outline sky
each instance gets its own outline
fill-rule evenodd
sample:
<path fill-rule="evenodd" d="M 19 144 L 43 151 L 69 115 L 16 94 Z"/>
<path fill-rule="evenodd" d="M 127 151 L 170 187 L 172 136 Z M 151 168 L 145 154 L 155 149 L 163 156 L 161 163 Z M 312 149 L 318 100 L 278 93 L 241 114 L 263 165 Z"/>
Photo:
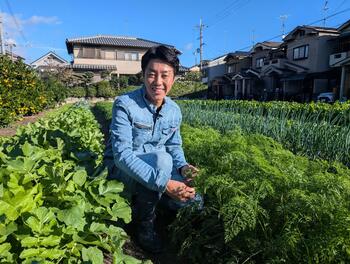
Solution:
<path fill-rule="evenodd" d="M 310 25 L 318 26 L 337 27 L 350 19 L 350 0 L 210 0 L 202 0 L 198 1 L 184 0 L 171 1 L 161 0 L 101 0 L 97 1 L 69 0 L 0 0 L 0 10 L 3 26 L 5 42 L 16 45 L 12 51 L 24 57 L 26 63 L 30 63 L 48 52 L 53 51 L 68 61 L 72 60 L 66 49 L 65 39 L 99 35 L 108 35 L 136 37 L 172 45 L 182 52 L 180 59 L 181 64 L 188 67 L 199 63 L 199 55 L 196 51 L 199 47 L 199 24 L 201 18 L 203 25 L 203 59 L 212 59 L 237 50 L 249 50 L 253 44 L 267 40 L 280 41 L 283 32 L 282 21 L 284 21 L 284 32 L 287 33 L 299 25 Z M 324 16 L 329 17 L 324 21 Z"/>

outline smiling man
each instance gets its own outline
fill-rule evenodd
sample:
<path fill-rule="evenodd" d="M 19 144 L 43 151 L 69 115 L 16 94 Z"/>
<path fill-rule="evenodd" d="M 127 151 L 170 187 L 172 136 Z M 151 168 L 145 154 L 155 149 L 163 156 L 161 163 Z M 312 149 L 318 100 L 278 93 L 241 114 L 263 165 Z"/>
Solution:
<path fill-rule="evenodd" d="M 182 118 L 180 109 L 176 103 L 166 96 L 172 88 L 179 65 L 178 53 L 175 49 L 160 45 L 149 49 L 142 58 L 141 66 L 144 78 L 144 85 L 139 89 L 119 97 L 114 101 L 112 120 L 110 131 L 110 139 L 105 156 L 105 162 L 109 171 L 109 178 L 122 181 L 127 189 L 132 195 L 132 220 L 136 227 L 136 237 L 139 244 L 143 249 L 155 253 L 162 251 L 162 244 L 160 238 L 154 229 L 155 209 L 157 205 L 161 204 L 171 210 L 175 211 L 182 207 L 196 203 L 202 206 L 202 199 L 188 183 L 192 180 L 183 176 L 188 174 L 195 176 L 198 169 L 187 163 L 182 147 L 180 128 Z"/>

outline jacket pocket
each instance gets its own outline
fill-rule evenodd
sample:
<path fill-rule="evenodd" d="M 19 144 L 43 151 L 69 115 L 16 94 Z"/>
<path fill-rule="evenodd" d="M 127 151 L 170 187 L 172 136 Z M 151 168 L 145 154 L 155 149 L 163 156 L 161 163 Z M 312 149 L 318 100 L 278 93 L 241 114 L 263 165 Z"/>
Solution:
<path fill-rule="evenodd" d="M 173 126 L 172 127 L 164 128 L 163 127 L 162 132 L 160 144 L 165 144 L 166 142 L 173 134 L 177 129 L 177 127 Z"/>
<path fill-rule="evenodd" d="M 132 130 L 133 136 L 133 147 L 136 148 L 137 148 L 147 142 L 151 139 L 152 129 L 152 124 L 143 123 L 139 122 L 135 122 Z"/>

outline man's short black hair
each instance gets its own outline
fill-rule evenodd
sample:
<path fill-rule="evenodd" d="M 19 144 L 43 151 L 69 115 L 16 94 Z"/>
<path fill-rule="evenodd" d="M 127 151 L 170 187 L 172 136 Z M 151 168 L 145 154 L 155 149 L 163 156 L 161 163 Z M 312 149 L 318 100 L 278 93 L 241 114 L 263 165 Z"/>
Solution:
<path fill-rule="evenodd" d="M 178 72 L 179 68 L 179 60 L 177 56 L 181 53 L 180 52 L 174 48 L 169 47 L 162 45 L 157 45 L 159 46 L 154 46 L 148 49 L 146 53 L 143 56 L 141 62 L 141 67 L 144 75 L 147 66 L 149 62 L 153 59 L 158 59 L 163 61 L 169 64 L 173 67 L 175 76 Z"/>

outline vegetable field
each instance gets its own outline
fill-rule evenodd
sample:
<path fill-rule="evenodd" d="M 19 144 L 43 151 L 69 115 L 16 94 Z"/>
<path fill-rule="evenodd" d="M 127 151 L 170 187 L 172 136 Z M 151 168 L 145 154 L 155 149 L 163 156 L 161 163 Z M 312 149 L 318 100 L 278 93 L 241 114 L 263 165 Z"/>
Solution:
<path fill-rule="evenodd" d="M 116 221 L 129 223 L 131 210 L 126 200 L 120 195 L 124 187 L 120 182 L 106 180 L 106 172 L 101 166 L 103 147 L 101 143 L 103 138 L 98 125 L 87 105 L 78 105 L 34 124 L 20 129 L 14 137 L 3 140 L 0 153 L 0 263 L 103 263 L 103 259 L 110 258 L 115 263 L 142 263 L 132 257 L 123 254 L 122 247 L 127 238 L 126 234 Z"/>
<path fill-rule="evenodd" d="M 200 168 L 200 172 L 194 183 L 198 192 L 204 196 L 205 206 L 200 212 L 194 208 L 186 208 L 179 212 L 170 229 L 173 244 L 177 246 L 179 254 L 190 263 L 350 263 L 350 144 L 349 105 L 340 105 L 273 103 L 269 104 L 239 101 L 180 101 L 183 117 L 182 135 L 185 152 L 188 161 Z M 103 137 L 96 121 L 86 104 L 72 107 L 49 117 L 33 125 L 20 129 L 15 137 L 1 140 L 0 159 L 0 263 L 101 263 L 108 258 L 115 263 L 143 263 L 123 253 L 123 245 L 128 238 L 121 226 L 130 221 L 130 208 L 123 196 L 123 185 L 115 181 L 106 181 L 106 172 L 101 165 L 103 149 L 102 142 Z M 97 103 L 94 110 L 110 121 L 112 103 Z"/>

